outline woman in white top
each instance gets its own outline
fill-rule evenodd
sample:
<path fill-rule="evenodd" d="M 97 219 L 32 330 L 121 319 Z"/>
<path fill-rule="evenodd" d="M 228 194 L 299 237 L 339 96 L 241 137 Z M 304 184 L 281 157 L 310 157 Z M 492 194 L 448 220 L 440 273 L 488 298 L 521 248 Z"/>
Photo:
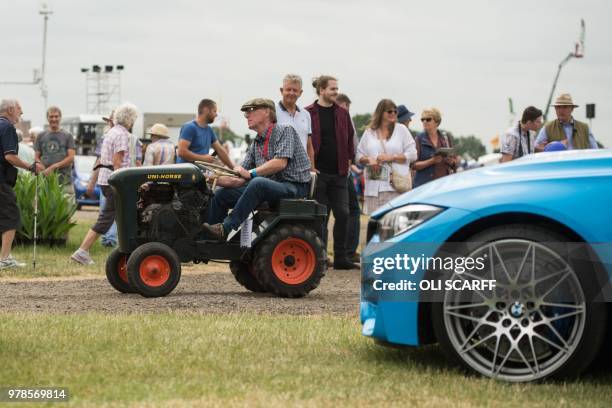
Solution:
<path fill-rule="evenodd" d="M 405 126 L 397 123 L 397 108 L 394 102 L 388 99 L 383 99 L 378 104 L 372 118 L 357 147 L 357 159 L 359 163 L 366 165 L 365 180 L 365 199 L 364 212 L 369 215 L 377 208 L 401 194 L 393 187 L 391 180 L 391 173 L 396 172 L 405 177 L 411 178 L 410 163 L 417 158 L 416 146 L 413 137 Z"/>

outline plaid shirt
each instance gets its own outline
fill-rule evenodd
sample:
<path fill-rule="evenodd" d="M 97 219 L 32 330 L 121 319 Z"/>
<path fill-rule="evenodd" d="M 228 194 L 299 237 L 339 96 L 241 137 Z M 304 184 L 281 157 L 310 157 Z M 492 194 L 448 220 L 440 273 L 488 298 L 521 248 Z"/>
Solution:
<path fill-rule="evenodd" d="M 258 167 L 262 165 L 267 161 L 273 158 L 288 158 L 287 166 L 282 170 L 274 174 L 267 177 L 273 180 L 281 182 L 287 181 L 297 183 L 306 183 L 310 182 L 310 161 L 295 129 L 289 125 L 279 125 L 277 124 L 273 127 L 268 144 L 268 150 L 267 159 L 264 155 L 266 132 L 262 134 L 258 134 L 254 141 L 249 148 L 242 165 L 245 169 L 250 169 Z"/>
<path fill-rule="evenodd" d="M 120 167 L 129 167 L 130 159 L 130 152 L 129 148 L 130 134 L 124 126 L 116 125 L 107 132 L 104 138 L 101 151 L 100 164 L 113 166 L 113 155 L 124 150 L 125 153 Z M 99 185 L 108 185 L 108 179 L 112 171 L 109 169 L 101 167 L 99 171 L 98 182 Z"/>

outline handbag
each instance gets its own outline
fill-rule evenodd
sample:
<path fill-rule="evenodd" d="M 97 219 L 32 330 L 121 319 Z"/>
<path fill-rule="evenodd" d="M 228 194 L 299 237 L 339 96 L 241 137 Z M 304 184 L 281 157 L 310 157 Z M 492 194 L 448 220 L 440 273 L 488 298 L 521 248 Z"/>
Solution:
<path fill-rule="evenodd" d="M 409 171 L 408 175 L 403 175 L 398 172 L 393 170 L 392 164 L 390 164 L 391 172 L 391 184 L 394 189 L 399 193 L 404 193 L 412 189 L 412 178 Z M 383 141 L 379 139 L 384 153 L 386 154 L 386 150 Z"/>
<path fill-rule="evenodd" d="M 391 176 L 391 183 L 395 190 L 400 193 L 404 193 L 412 189 L 412 179 L 410 174 L 406 175 L 402 175 L 396 171 L 392 171 Z"/>

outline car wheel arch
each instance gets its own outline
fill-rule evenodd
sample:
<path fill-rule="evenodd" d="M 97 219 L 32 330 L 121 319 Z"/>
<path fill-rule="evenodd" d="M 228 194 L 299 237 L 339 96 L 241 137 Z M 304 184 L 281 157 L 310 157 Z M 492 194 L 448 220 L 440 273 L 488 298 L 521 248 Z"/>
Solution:
<path fill-rule="evenodd" d="M 449 237 L 446 242 L 464 242 L 471 237 L 488 229 L 511 224 L 530 224 L 537 225 L 548 230 L 565 236 L 573 242 L 587 242 L 584 238 L 574 230 L 552 218 L 538 214 L 522 212 L 505 212 L 483 217 L 473 221 L 463 226 Z"/>

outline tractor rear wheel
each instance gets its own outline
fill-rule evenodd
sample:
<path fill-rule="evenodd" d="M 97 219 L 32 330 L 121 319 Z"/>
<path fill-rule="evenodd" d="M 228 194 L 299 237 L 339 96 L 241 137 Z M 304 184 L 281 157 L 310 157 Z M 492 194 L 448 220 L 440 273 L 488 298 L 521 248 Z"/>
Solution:
<path fill-rule="evenodd" d="M 250 291 L 255 292 L 266 292 L 266 291 L 262 284 L 259 282 L 254 273 L 252 265 L 244 262 L 238 261 L 230 261 L 230 269 L 235 278 L 237 282 Z"/>
<path fill-rule="evenodd" d="M 279 296 L 292 298 L 304 296 L 317 287 L 326 271 L 326 252 L 323 242 L 314 231 L 302 225 L 281 225 L 262 241 L 256 251 L 254 263 L 254 271 L 257 278 L 266 290 Z"/>

